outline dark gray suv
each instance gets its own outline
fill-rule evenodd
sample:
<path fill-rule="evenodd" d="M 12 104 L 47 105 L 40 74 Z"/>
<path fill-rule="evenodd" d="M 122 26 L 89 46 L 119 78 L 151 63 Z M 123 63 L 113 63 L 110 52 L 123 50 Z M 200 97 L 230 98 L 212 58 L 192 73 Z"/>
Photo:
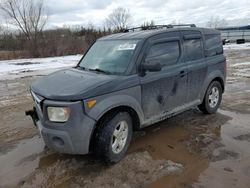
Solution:
<path fill-rule="evenodd" d="M 146 30 L 141 30 L 137 28 L 121 33 L 111 35 L 98 39 L 80 61 L 76 67 L 56 72 L 35 82 L 31 86 L 31 93 L 35 102 L 35 108 L 27 113 L 32 116 L 34 123 L 38 128 L 45 143 L 48 147 L 62 153 L 77 154 L 86 154 L 92 151 L 107 162 L 117 162 L 123 158 L 127 150 L 131 140 L 133 130 L 145 127 L 175 115 L 196 106 L 203 112 L 207 114 L 215 113 L 220 105 L 225 86 L 226 64 L 220 33 L 215 30 L 195 27 L 193 24 L 189 27 L 175 27 L 171 25 L 155 26 Z"/>

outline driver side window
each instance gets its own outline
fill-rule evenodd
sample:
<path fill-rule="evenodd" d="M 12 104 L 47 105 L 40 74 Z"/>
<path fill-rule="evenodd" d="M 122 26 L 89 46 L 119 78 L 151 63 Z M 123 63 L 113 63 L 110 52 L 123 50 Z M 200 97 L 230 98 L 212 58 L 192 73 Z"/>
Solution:
<path fill-rule="evenodd" d="M 172 65 L 176 63 L 180 55 L 180 49 L 179 42 L 177 41 L 171 41 L 169 42 L 163 42 L 157 43 L 151 46 L 147 54 L 145 61 L 146 64 L 154 64 L 158 63 L 162 66 L 167 66 Z"/>

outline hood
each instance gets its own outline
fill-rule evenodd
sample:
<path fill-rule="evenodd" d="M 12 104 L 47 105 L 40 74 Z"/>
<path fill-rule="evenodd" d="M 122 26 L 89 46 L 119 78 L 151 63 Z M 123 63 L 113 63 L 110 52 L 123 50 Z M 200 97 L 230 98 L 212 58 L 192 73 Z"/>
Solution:
<path fill-rule="evenodd" d="M 32 83 L 31 88 L 32 91 L 48 99 L 57 100 L 80 100 L 91 97 L 88 91 L 97 89 L 99 87 L 111 82 L 115 80 L 116 76 L 107 75 L 98 73 L 80 70 L 73 68 L 70 69 L 64 70 L 56 72 L 44 77 L 41 79 Z M 84 95 L 88 92 L 88 96 Z"/>

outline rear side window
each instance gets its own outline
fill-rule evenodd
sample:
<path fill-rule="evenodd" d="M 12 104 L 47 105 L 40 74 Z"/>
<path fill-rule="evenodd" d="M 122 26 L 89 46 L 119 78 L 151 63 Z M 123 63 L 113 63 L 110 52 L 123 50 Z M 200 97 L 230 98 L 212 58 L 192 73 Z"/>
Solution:
<path fill-rule="evenodd" d="M 205 45 L 206 49 L 210 49 L 215 47 L 216 46 L 220 46 L 221 44 L 221 40 L 220 35 L 205 35 Z"/>
<path fill-rule="evenodd" d="M 222 43 L 220 35 L 210 34 L 212 35 L 205 35 L 205 49 L 206 49 L 205 53 L 206 57 L 209 57 L 221 54 L 223 54 L 223 50 Z"/>
<path fill-rule="evenodd" d="M 185 39 L 184 42 L 184 47 L 186 56 L 186 60 L 188 61 L 192 61 L 200 59 L 204 56 L 202 54 L 202 50 L 201 39 L 199 38 L 195 38 L 197 39 Z"/>
<path fill-rule="evenodd" d="M 159 63 L 163 66 L 166 66 L 171 65 L 176 63 L 180 55 L 180 49 L 179 42 L 177 41 L 173 41 L 169 42 L 164 42 L 155 44 L 150 48 L 146 58 L 147 60 L 153 63 Z"/>

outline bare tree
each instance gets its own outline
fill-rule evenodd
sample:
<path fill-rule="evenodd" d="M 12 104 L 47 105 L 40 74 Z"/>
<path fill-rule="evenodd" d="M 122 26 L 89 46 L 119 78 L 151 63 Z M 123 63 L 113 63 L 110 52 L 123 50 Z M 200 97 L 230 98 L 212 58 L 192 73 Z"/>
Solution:
<path fill-rule="evenodd" d="M 3 34 L 3 33 L 5 29 L 4 25 L 1 19 L 1 14 L 0 16 L 0 35 Z M 1 1 L 2 0 L 0 0 L 0 1 Z"/>
<path fill-rule="evenodd" d="M 3 32 L 3 26 L 1 25 L 1 21 L 0 23 L 0 36 Z"/>
<path fill-rule="evenodd" d="M 48 14 L 45 13 L 45 9 L 44 2 L 43 0 L 2 0 L 0 6 L 0 8 L 10 24 L 17 27 L 25 36 L 29 42 L 30 47 L 29 49 L 32 55 L 35 57 L 39 56 L 38 43 L 39 37 L 41 34 L 46 23 L 48 18 Z"/>
<path fill-rule="evenodd" d="M 130 13 L 128 9 L 125 9 L 121 7 L 117 7 L 119 8 L 114 9 L 112 13 L 109 15 L 108 16 L 105 21 L 108 28 L 112 28 L 115 31 L 120 31 L 128 27 L 128 25 L 131 19 L 132 18 Z"/>
<path fill-rule="evenodd" d="M 142 30 L 147 30 L 152 27 L 155 26 L 155 21 L 153 20 L 149 21 L 151 22 L 148 21 L 144 22 L 141 26 Z"/>
<path fill-rule="evenodd" d="M 228 25 L 227 21 L 224 19 L 220 19 L 220 17 L 211 17 L 209 21 L 207 23 L 207 27 L 213 28 L 224 27 Z"/>

